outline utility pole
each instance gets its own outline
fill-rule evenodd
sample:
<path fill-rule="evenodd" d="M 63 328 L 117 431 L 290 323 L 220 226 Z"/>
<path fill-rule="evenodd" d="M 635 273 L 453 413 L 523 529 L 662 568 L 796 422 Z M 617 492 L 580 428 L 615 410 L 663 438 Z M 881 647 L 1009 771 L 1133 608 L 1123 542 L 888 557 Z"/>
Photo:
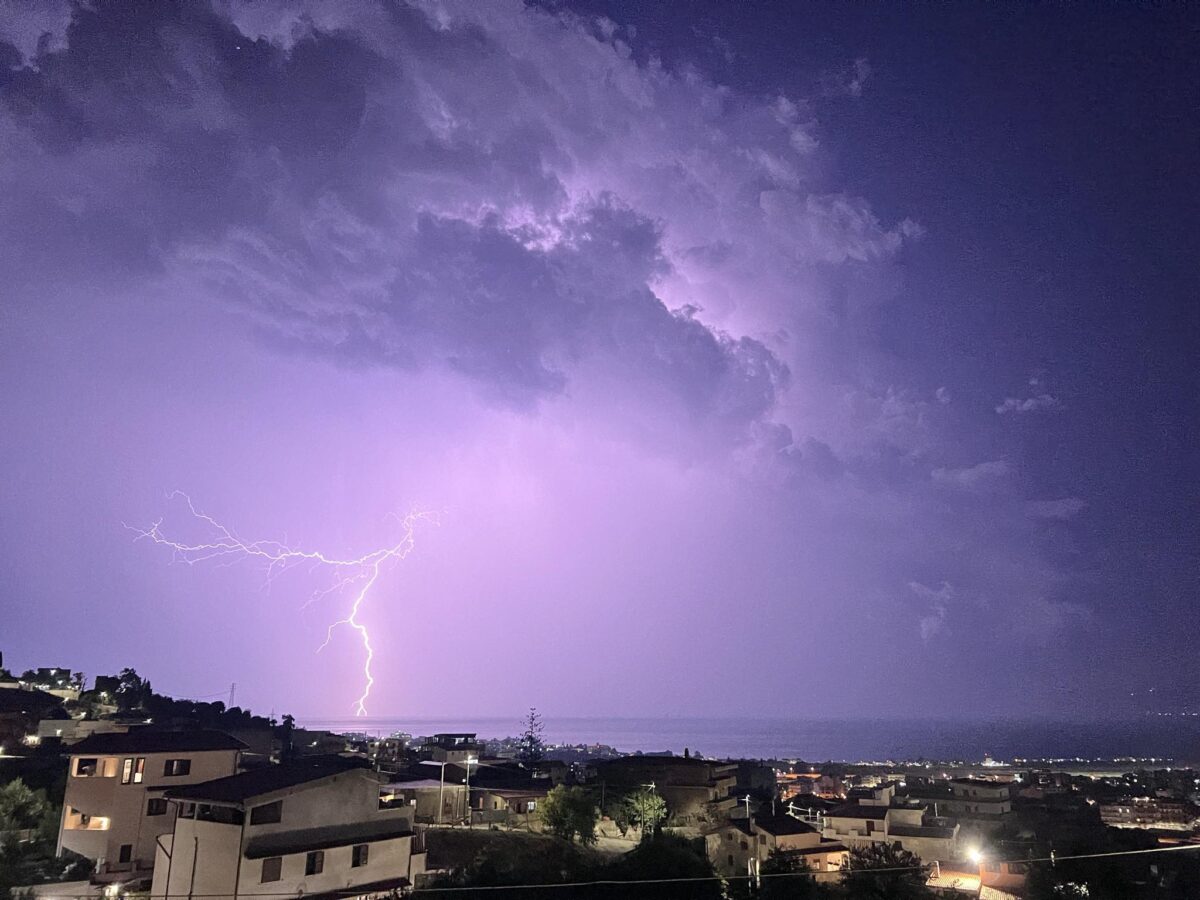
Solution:
<path fill-rule="evenodd" d="M 236 682 L 232 682 L 230 687 L 229 698 L 227 708 L 231 708 L 234 706 L 234 702 L 236 689 Z"/>

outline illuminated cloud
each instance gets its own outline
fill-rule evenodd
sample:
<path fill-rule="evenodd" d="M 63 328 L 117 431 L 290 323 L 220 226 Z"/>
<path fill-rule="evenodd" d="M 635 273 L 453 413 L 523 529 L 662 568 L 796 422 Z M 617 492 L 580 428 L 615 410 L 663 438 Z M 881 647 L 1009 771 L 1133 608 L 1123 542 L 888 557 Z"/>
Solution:
<path fill-rule="evenodd" d="M 1009 397 L 995 407 L 995 412 L 1002 415 L 1010 413 L 1019 414 L 1056 408 L 1061 405 L 1057 397 L 1044 393 L 1023 399 L 1019 398 Z"/>
<path fill-rule="evenodd" d="M 755 92 L 643 53 L 622 23 L 521 3 L 361 3 L 79 4 L 70 17 L 29 16 L 0 60 L 0 256 L 6 304 L 19 310 L 3 344 L 27 412 L 16 428 L 33 475 L 13 480 L 14 504 L 92 527 L 155 518 L 164 488 L 182 488 L 259 534 L 304 533 L 304 545 L 377 547 L 376 525 L 415 500 L 455 511 L 406 563 L 397 598 L 374 598 L 368 613 L 403 652 L 380 654 L 375 708 L 526 708 L 544 690 L 564 709 L 598 670 L 614 671 L 613 693 L 661 682 L 645 708 L 678 700 L 694 709 L 741 702 L 737 684 L 713 686 L 711 654 L 697 654 L 736 621 L 751 623 L 730 640 L 729 654 L 790 652 L 795 635 L 771 623 L 875 623 L 823 677 L 848 703 L 890 704 L 863 686 L 898 665 L 892 629 L 913 627 L 895 586 L 910 584 L 924 641 L 945 633 L 952 584 L 966 597 L 996 586 L 1017 596 L 1055 597 L 1067 576 L 1033 541 L 1042 533 L 998 449 L 955 421 L 945 377 L 886 350 L 884 313 L 906 318 L 901 261 L 935 236 L 914 218 L 858 194 L 839 178 L 822 117 L 826 103 L 862 103 L 874 84 L 866 60 L 852 61 L 803 90 Z M 460 637 L 472 659 L 501 662 L 487 636 L 519 622 L 548 659 L 511 661 L 511 683 L 411 682 L 414 672 L 442 671 L 442 622 L 477 622 Z M 297 685 L 280 663 L 303 624 L 287 617 L 274 648 L 255 658 L 262 697 L 293 689 L 310 710 L 327 702 L 318 678 Z M 84 572 L 118 558 L 106 592 L 149 605 L 152 560 L 107 543 Z M 161 602 L 192 610 L 205 589 L 228 616 L 247 616 L 236 582 L 182 584 L 162 575 Z M 60 574 L 26 554 L 17 565 L 29 594 L 67 596 Z M 954 608 L 955 625 L 992 626 L 1008 613 L 977 605 Z M 190 662 L 149 643 L 158 663 L 182 679 Z M 1045 408 L 1042 392 L 997 411 Z M 649 665 L 672 668 L 679 683 L 647 678 Z M 944 658 L 931 656 L 912 671 L 944 673 Z M 1043 627 L 1076 621 L 1047 607 Z M 649 645 L 624 632 L 635 618 Z"/>
<path fill-rule="evenodd" d="M 1011 470 L 1009 464 L 1003 460 L 993 460 L 979 463 L 968 467 L 950 468 L 941 467 L 933 470 L 932 475 L 933 481 L 938 484 L 970 490 L 977 489 L 994 484 L 998 480 L 1007 476 Z"/>

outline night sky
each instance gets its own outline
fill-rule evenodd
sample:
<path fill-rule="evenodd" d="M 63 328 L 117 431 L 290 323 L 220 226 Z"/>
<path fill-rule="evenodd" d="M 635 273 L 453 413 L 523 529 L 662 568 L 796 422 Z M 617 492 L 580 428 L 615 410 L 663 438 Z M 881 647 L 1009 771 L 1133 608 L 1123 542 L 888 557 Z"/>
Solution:
<path fill-rule="evenodd" d="M 346 627 L 316 652 L 351 597 L 314 565 L 275 573 L 249 558 L 187 565 L 129 529 L 156 522 L 191 541 L 212 535 L 172 490 L 244 535 L 353 558 L 402 538 L 400 516 L 423 509 L 411 555 L 386 567 L 361 608 L 376 645 L 372 715 L 510 715 L 534 704 L 550 715 L 1105 716 L 1200 707 L 1200 601 L 1200 11 L 1120 5 L 645 3 L 111 3 L 95 7 L 5 1 L 0 6 L 0 642 L 8 666 L 67 665 L 97 675 L 132 664 L 164 692 L 205 697 L 229 690 L 259 711 L 348 715 L 362 679 L 362 646 Z"/>

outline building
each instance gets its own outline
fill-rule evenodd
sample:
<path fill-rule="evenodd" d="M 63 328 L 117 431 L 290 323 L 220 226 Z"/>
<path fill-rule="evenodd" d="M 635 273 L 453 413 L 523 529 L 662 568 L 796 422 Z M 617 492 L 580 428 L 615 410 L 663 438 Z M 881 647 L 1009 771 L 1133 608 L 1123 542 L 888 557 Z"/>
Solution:
<path fill-rule="evenodd" d="M 716 871 L 724 875 L 758 875 L 764 862 L 776 851 L 801 859 L 809 870 L 815 872 L 835 872 L 840 870 L 848 851 L 844 844 L 824 838 L 818 828 L 785 814 L 734 820 L 705 834 L 706 852 Z"/>
<path fill-rule="evenodd" d="M 178 810 L 173 831 L 159 841 L 150 898 L 160 900 L 170 897 L 334 896 L 346 900 L 406 889 L 424 872 L 425 854 L 422 835 L 414 830 L 412 808 L 381 803 L 382 776 L 371 770 L 363 759 L 332 756 L 307 758 L 167 791 L 167 801 Z"/>
<path fill-rule="evenodd" d="M 962 817 L 969 815 L 984 819 L 993 818 L 998 821 L 1012 812 L 1012 783 L 972 778 L 957 778 L 950 781 L 952 798 L 946 814 Z"/>
<path fill-rule="evenodd" d="M 1099 806 L 1099 814 L 1105 825 L 1124 828 L 1191 830 L 1197 821 L 1197 811 L 1189 802 L 1178 799 L 1158 797 L 1127 798 L 1115 803 L 1104 803 Z"/>
<path fill-rule="evenodd" d="M 537 787 L 517 788 L 484 786 L 470 789 L 471 825 L 500 824 L 530 828 L 541 823 L 540 810 L 549 788 Z"/>
<path fill-rule="evenodd" d="M 74 744 L 93 734 L 106 733 L 124 733 L 129 731 L 130 725 L 111 719 L 92 719 L 50 718 L 39 721 L 31 744 L 39 744 L 43 742 L 57 740 L 65 744 Z"/>
<path fill-rule="evenodd" d="M 428 824 L 453 822 L 460 818 L 465 805 L 466 787 L 462 782 L 446 781 L 441 778 L 418 774 L 400 773 L 387 776 L 390 780 L 384 787 L 382 795 L 385 805 L 392 807 L 406 807 L 411 808 L 415 823 Z M 439 776 L 439 772 L 435 770 L 432 775 Z"/>
<path fill-rule="evenodd" d="M 687 826 L 703 821 L 720 821 L 728 817 L 738 803 L 733 791 L 736 784 L 737 765 L 720 761 L 686 757 L 639 755 L 592 761 L 591 774 L 593 779 L 621 790 L 630 790 L 650 785 L 664 798 L 672 824 Z"/>
<path fill-rule="evenodd" d="M 835 808 L 825 813 L 823 834 L 825 838 L 843 843 L 849 847 L 869 846 L 877 843 L 898 844 L 927 862 L 956 860 L 959 856 L 959 826 L 953 820 L 929 814 L 924 806 L 883 806 L 870 804 L 850 803 Z"/>
<path fill-rule="evenodd" d="M 153 865 L 157 838 L 173 830 L 174 811 L 163 797 L 166 789 L 235 774 L 244 745 L 227 735 L 216 731 L 165 732 L 139 729 L 124 733 L 96 733 L 69 747 L 69 765 L 57 851 L 71 850 L 96 862 L 95 874 L 102 880 L 129 880 L 147 876 Z"/>
<path fill-rule="evenodd" d="M 946 782 L 910 787 L 907 792 L 907 798 L 918 800 L 933 810 L 936 815 L 951 817 L 958 821 L 962 829 L 964 838 L 983 839 L 999 831 L 1012 817 L 1012 794 L 1015 785 L 1011 782 L 976 778 L 955 778 Z"/>
<path fill-rule="evenodd" d="M 411 735 L 398 732 L 386 737 L 378 737 L 370 740 L 368 746 L 368 754 L 377 769 L 383 771 L 396 772 L 405 766 L 408 760 L 408 745 L 411 740 Z"/>
<path fill-rule="evenodd" d="M 422 745 L 420 755 L 425 759 L 437 762 L 465 765 L 468 759 L 478 759 L 482 754 L 482 746 L 477 740 L 476 733 L 440 733 L 428 737 Z"/>
<path fill-rule="evenodd" d="M 786 801 L 795 799 L 800 804 L 805 798 L 814 796 L 822 799 L 839 800 L 845 796 L 845 788 L 840 778 L 827 774 L 812 772 L 785 775 L 781 779 L 781 798 Z"/>

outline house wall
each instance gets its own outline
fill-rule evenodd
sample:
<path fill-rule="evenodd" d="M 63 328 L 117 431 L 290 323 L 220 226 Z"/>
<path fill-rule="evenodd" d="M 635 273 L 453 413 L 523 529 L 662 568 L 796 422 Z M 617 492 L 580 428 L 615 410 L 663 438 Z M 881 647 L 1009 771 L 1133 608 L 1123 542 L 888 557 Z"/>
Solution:
<path fill-rule="evenodd" d="M 231 897 L 234 891 L 242 827 L 237 825 L 178 818 L 173 835 L 165 835 L 158 841 L 151 891 L 151 900 L 162 900 L 166 898 L 205 897 Z"/>
<path fill-rule="evenodd" d="M 282 856 L 281 879 L 263 883 L 263 858 L 247 859 L 245 849 L 252 841 L 268 835 L 329 826 L 400 818 L 412 826 L 413 807 L 379 808 L 379 780 L 371 771 L 351 770 L 320 781 L 265 795 L 247 806 L 244 824 L 226 824 L 183 818 L 177 820 L 173 841 L 165 841 L 155 868 L 151 900 L 164 900 L 166 895 L 202 895 L 237 896 L 276 895 L 330 891 L 402 876 L 412 879 L 423 870 L 424 854 L 412 855 L 412 835 L 370 842 L 366 866 L 352 867 L 352 846 L 324 848 L 323 871 L 317 875 L 305 876 L 307 850 Z M 252 809 L 281 799 L 281 822 L 250 825 Z"/>
<path fill-rule="evenodd" d="M 234 774 L 237 766 L 238 750 L 140 754 L 145 761 L 142 783 L 121 784 L 121 776 L 124 759 L 140 757 L 119 756 L 99 757 L 96 776 L 77 776 L 77 761 L 83 757 L 74 755 L 70 757 L 57 852 L 68 849 L 97 861 L 101 874 L 150 868 L 155 858 L 155 841 L 158 836 L 172 831 L 175 811 L 169 806 L 166 815 L 146 816 L 147 799 L 162 794 L 163 789 L 206 781 Z M 190 759 L 192 768 L 187 776 L 164 776 L 164 765 L 167 759 Z M 75 828 L 79 821 L 73 811 L 108 820 L 108 828 L 101 830 Z M 132 861 L 126 865 L 118 863 L 120 846 L 132 845 Z"/>
<path fill-rule="evenodd" d="M 246 811 L 246 840 L 271 834 L 344 823 L 364 821 L 369 818 L 406 818 L 411 825 L 413 818 L 413 807 L 395 806 L 383 810 L 379 808 L 380 781 L 372 772 L 358 769 L 341 773 L 316 784 L 311 783 L 258 798 Z M 282 800 L 281 822 L 255 825 L 250 824 L 252 809 L 276 800 Z"/>
<path fill-rule="evenodd" d="M 439 793 L 441 798 L 442 811 L 440 822 L 451 822 L 462 809 L 465 785 L 449 783 L 442 788 L 434 787 L 409 788 L 397 787 L 394 792 L 396 805 L 412 809 L 416 822 L 433 823 L 438 821 Z"/>
<path fill-rule="evenodd" d="M 319 875 L 305 876 L 306 852 L 282 856 L 282 875 L 280 880 L 266 883 L 261 882 L 263 859 L 244 859 L 238 884 L 238 896 L 287 893 L 300 894 L 339 890 L 401 876 L 412 878 L 416 873 L 410 873 L 409 864 L 412 837 L 404 837 L 369 843 L 368 860 L 366 866 L 352 867 L 352 847 L 348 846 L 324 849 L 323 871 Z"/>

